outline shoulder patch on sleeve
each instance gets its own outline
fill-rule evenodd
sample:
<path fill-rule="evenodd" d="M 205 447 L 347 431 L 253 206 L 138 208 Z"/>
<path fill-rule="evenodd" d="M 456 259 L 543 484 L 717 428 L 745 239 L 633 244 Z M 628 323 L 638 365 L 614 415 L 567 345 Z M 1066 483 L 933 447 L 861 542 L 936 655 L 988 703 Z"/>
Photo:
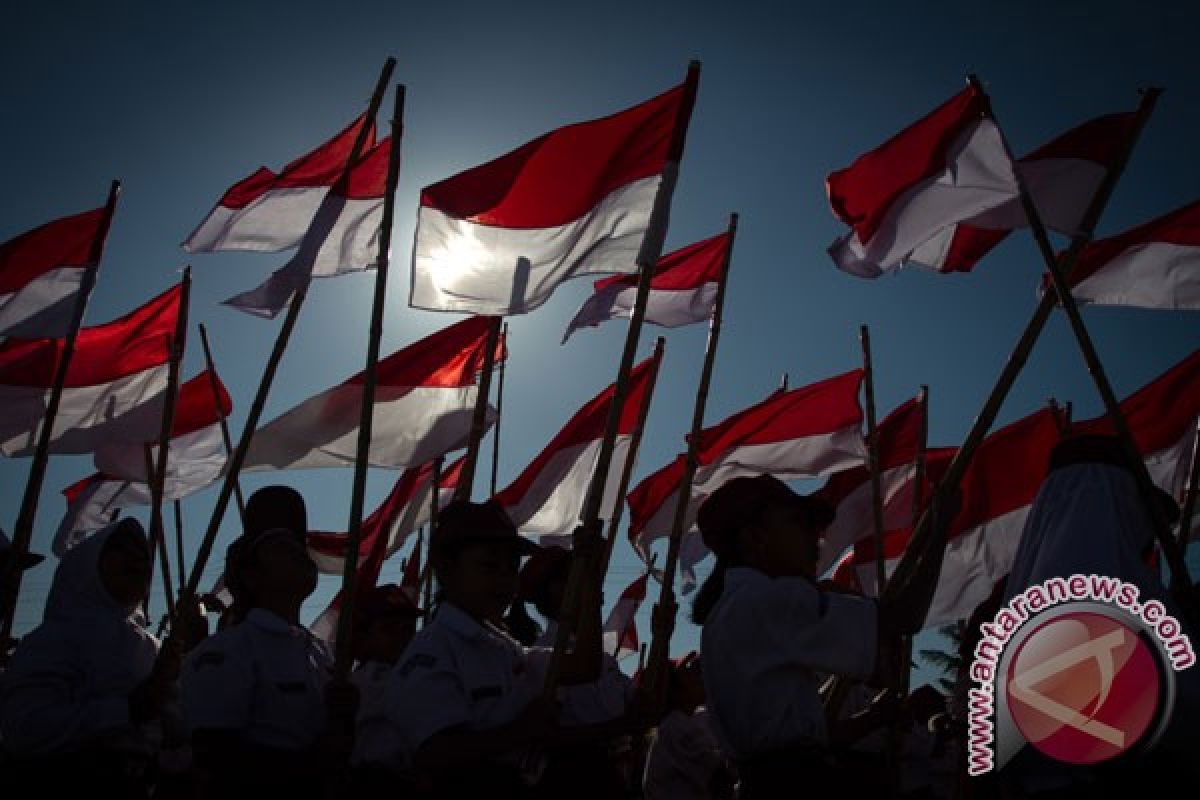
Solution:
<path fill-rule="evenodd" d="M 419 668 L 429 669 L 433 667 L 437 664 L 437 658 L 431 654 L 425 653 L 418 653 L 409 657 L 399 668 L 399 672 L 402 677 L 408 677 L 415 670 Z"/>

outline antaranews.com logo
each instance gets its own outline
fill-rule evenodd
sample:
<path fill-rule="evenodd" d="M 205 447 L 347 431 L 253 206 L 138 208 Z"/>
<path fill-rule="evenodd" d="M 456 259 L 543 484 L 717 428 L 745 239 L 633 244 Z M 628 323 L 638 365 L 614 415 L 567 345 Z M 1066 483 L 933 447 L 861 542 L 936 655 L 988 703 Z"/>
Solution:
<path fill-rule="evenodd" d="M 1191 667 L 1197 659 L 1181 625 L 1157 599 L 1141 603 L 1139 587 L 1116 578 L 1078 574 L 1065 578 L 1052 578 L 1025 590 L 1007 603 L 990 622 L 981 626 L 982 638 L 976 647 L 970 673 L 968 720 L 968 773 L 975 777 L 1002 766 L 1027 743 L 1053 759 L 1072 764 L 1093 764 L 1151 748 L 1167 726 L 1175 697 L 1174 673 Z"/>

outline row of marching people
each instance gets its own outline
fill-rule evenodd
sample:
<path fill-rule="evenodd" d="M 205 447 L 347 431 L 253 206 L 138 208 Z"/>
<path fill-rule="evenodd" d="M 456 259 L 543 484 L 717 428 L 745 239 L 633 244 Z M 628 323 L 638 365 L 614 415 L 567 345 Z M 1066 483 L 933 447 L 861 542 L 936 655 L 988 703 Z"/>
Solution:
<path fill-rule="evenodd" d="M 799 495 L 771 476 L 732 479 L 700 505 L 697 525 L 717 562 L 690 609 L 702 630 L 701 653 L 676 661 L 654 695 L 623 674 L 601 646 L 599 581 L 584 581 L 583 614 L 568 635 L 569 646 L 552 666 L 570 559 L 529 543 L 495 503 L 454 503 L 442 511 L 430 547 L 437 588 L 433 612 L 418 633 L 419 612 L 396 586 L 378 587 L 356 604 L 352 640 L 357 666 L 348 682 L 335 680 L 331 654 L 300 622 L 300 607 L 316 587 L 317 571 L 306 549 L 307 518 L 302 497 L 284 486 L 263 488 L 247 503 L 243 533 L 226 552 L 225 581 L 234 601 L 211 637 L 198 607 L 182 610 L 161 648 L 138 613 L 150 580 L 149 548 L 140 524 L 127 518 L 97 533 L 62 557 L 47 601 L 44 622 L 20 642 L 0 682 L 1 783 L 9 797 L 87 791 L 107 797 L 434 797 L 764 798 L 835 790 L 844 795 L 950 796 L 954 730 L 940 698 L 920 689 L 904 702 L 896 699 L 907 665 L 901 638 L 920 629 L 936 586 L 954 497 L 946 497 L 935 518 L 935 533 L 908 580 L 882 601 L 833 590 L 816 580 L 817 548 L 834 511 L 817 497 Z M 1070 461 L 1047 481 L 1048 510 L 1035 508 L 1025 538 L 1047 536 L 1040 520 L 1074 514 L 1061 472 L 1080 465 Z M 863 696 L 841 715 L 822 693 L 830 674 L 856 682 Z M 881 729 L 906 726 L 911 737 L 898 765 L 878 756 Z M 1092 471 L 1084 485 L 1094 492 L 1128 491 L 1128 481 L 1099 482 Z M 604 546 L 598 535 L 583 530 L 575 545 L 585 557 Z M 532 603 L 549 624 L 540 633 L 521 613 L 519 600 Z M 1122 506 L 1122 525 L 1140 520 L 1135 504 Z M 547 670 L 555 669 L 560 690 L 545 696 Z M 656 609 L 657 630 L 675 609 Z"/>

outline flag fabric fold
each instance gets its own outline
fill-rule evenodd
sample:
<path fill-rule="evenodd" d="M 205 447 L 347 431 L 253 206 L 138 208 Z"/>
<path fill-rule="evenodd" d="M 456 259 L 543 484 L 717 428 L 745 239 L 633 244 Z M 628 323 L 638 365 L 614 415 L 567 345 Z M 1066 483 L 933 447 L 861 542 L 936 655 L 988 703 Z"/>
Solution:
<path fill-rule="evenodd" d="M 1195 202 L 1113 237 L 1095 241 L 1082 250 L 1068 280 L 1073 296 L 1082 304 L 1111 305 L 1170 310 L 1200 310 L 1200 202 Z M 1051 283 L 1047 274 L 1043 279 L 1043 291 L 1050 289 Z"/>
<path fill-rule="evenodd" d="M 390 137 L 383 140 L 360 158 L 350 170 L 345 186 L 337 184 L 325 194 L 295 254 L 285 266 L 275 272 L 260 286 L 225 300 L 225 304 L 256 316 L 272 318 L 288 306 L 296 291 L 315 277 L 328 277 L 375 267 L 377 263 L 387 184 L 387 174 L 392 142 Z"/>
<path fill-rule="evenodd" d="M 1070 130 L 1018 160 L 1016 166 L 1046 227 L 1069 236 L 1077 235 L 1084 214 L 1109 169 L 1116 165 L 1136 128 L 1136 114 L 1118 113 L 1092 119 Z M 1027 227 L 1028 222 L 1019 198 L 1015 198 L 978 216 L 940 230 L 909 255 L 907 261 L 941 272 L 968 272 L 1015 228 Z"/>
<path fill-rule="evenodd" d="M 67 335 L 84 274 L 94 263 L 98 240 L 101 236 L 105 210 L 100 208 L 52 221 L 22 234 L 0 245 L 0 336 L 63 338 Z"/>
<path fill-rule="evenodd" d="M 183 294 L 179 284 L 114 322 L 79 330 L 52 433 L 50 451 L 54 453 L 89 453 L 105 442 L 117 440 L 144 442 L 157 438 L 167 382 L 170 342 L 175 332 Z M 65 348 L 65 338 L 22 339 L 13 337 L 0 344 L 0 452 L 9 457 L 30 455 L 34 452 L 59 363 Z"/>
<path fill-rule="evenodd" d="M 635 617 L 646 597 L 649 574 L 644 572 L 624 589 L 609 614 L 604 624 L 602 639 L 604 652 L 619 659 L 638 654 L 640 646 Z"/>
<path fill-rule="evenodd" d="M 424 463 L 467 445 L 477 393 L 476 378 L 482 364 L 491 320 L 474 316 L 450 326 L 392 354 L 378 363 L 369 466 L 396 468 Z M 365 374 L 360 373 L 332 388 L 308 399 L 259 429 L 253 436 L 244 469 L 292 469 L 353 466 L 355 460 Z"/>
<path fill-rule="evenodd" d="M 237 250 L 276 252 L 299 246 L 326 195 L 341 176 L 361 127 L 366 124 L 370 125 L 364 152 L 374 147 L 375 127 L 361 115 L 331 139 L 309 153 L 291 162 L 278 174 L 264 166 L 230 188 L 183 244 L 184 249 L 192 253 Z"/>
<path fill-rule="evenodd" d="M 220 477 L 227 459 L 219 421 L 232 411 L 232 401 L 225 387 L 216 379 L 216 395 L 212 384 L 216 374 L 205 371 L 181 386 L 171 433 L 163 498 L 170 500 L 180 499 L 211 484 Z M 93 457 L 98 472 L 63 490 L 69 506 L 54 538 L 54 552 L 60 555 L 91 532 L 107 525 L 112 514 L 125 507 L 151 504 L 152 497 L 147 468 L 147 448 L 152 464 L 156 457 L 157 443 L 109 441 L 98 446 Z"/>
<path fill-rule="evenodd" d="M 656 97 L 610 116 L 557 129 L 498 158 L 423 189 L 416 224 L 410 305 L 420 308 L 496 315 L 526 313 L 542 305 L 559 283 L 582 274 L 636 273 L 636 258 L 649 223 L 651 209 L 667 163 L 678 158 L 682 139 L 675 129 L 689 117 L 696 87 L 690 80 Z"/>
<path fill-rule="evenodd" d="M 686 590 L 695 584 L 694 565 L 708 553 L 694 527 L 696 511 L 703 499 L 732 478 L 745 475 L 771 474 L 783 481 L 817 477 L 864 463 L 866 456 L 861 427 L 863 415 L 858 398 L 864 371 L 854 371 L 789 391 L 778 390 L 762 402 L 702 431 L 697 445 L 697 468 L 688 501 L 679 563 Z M 670 535 L 678 494 L 685 469 L 684 456 L 679 456 L 675 461 L 642 481 L 629 495 L 630 521 L 629 535 L 636 551 L 647 561 L 651 542 Z"/>
<path fill-rule="evenodd" d="M 580 409 L 513 483 L 494 496 L 522 533 L 542 543 L 569 547 L 571 533 L 577 527 L 585 500 L 591 484 L 615 391 L 615 385 L 610 385 Z M 600 519 L 610 519 L 620 499 L 617 495 L 620 478 L 646 393 L 651 390 L 659 362 L 653 355 L 635 367 L 630 374 L 629 389 L 620 416 L 614 450 L 600 511 Z"/>
<path fill-rule="evenodd" d="M 729 233 L 722 234 L 690 245 L 660 258 L 656 266 L 647 300 L 644 322 L 670 328 L 708 320 L 713 313 L 719 283 L 730 245 Z M 638 280 L 636 275 L 616 276 L 598 281 L 594 285 L 595 293 L 587 299 L 570 323 L 562 339 L 563 344 L 576 331 L 585 327 L 595 327 L 610 319 L 632 317 Z"/>
<path fill-rule="evenodd" d="M 943 229 L 1007 203 L 1018 196 L 1016 177 L 999 130 L 991 119 L 987 96 L 970 86 L 938 108 L 827 179 L 827 192 L 834 215 L 852 230 L 831 245 L 830 254 L 838 268 L 860 277 L 873 278 L 899 267 L 912 251 Z"/>

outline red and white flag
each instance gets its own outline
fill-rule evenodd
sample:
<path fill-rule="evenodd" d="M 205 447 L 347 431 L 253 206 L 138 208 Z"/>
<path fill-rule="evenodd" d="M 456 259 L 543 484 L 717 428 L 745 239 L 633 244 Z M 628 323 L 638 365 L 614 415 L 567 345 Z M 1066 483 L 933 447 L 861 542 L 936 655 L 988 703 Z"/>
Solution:
<path fill-rule="evenodd" d="M 918 450 L 924 407 L 916 399 L 905 402 L 878 424 L 880 484 L 885 532 L 906 528 L 911 525 L 915 461 Z M 831 475 L 826 484 L 816 494 L 829 502 L 836 510 L 836 517 L 824 533 L 817 574 L 822 574 L 857 541 L 874 535 L 874 513 L 869 469 L 865 466 L 857 466 Z"/>
<path fill-rule="evenodd" d="M 389 356 L 378 363 L 369 464 L 374 467 L 396 468 L 424 463 L 467 445 L 477 393 L 476 378 L 482 366 L 491 319 L 473 316 L 437 332 Z M 351 466 L 355 463 L 364 378 L 363 372 L 305 401 L 256 431 L 246 459 L 245 469 L 291 469 Z"/>
<path fill-rule="evenodd" d="M 417 540 L 404 565 L 400 587 L 406 594 L 413 605 L 419 608 L 421 599 L 421 580 L 422 576 L 421 557 L 424 536 L 422 532 L 418 532 Z"/>
<path fill-rule="evenodd" d="M 618 659 L 638 654 L 640 645 L 635 617 L 646 597 L 649 573 L 643 573 L 624 589 L 608 616 L 603 629 L 603 651 Z"/>
<path fill-rule="evenodd" d="M 67 335 L 83 277 L 87 269 L 94 265 L 106 209 L 100 208 L 52 221 L 20 235 L 0 245 L 0 335 L 8 336 L 60 338 Z"/>
<path fill-rule="evenodd" d="M 1154 483 L 1178 501 L 1183 501 L 1200 411 L 1200 350 L 1197 350 L 1163 374 L 1136 391 L 1121 402 L 1120 406 Z M 1072 425 L 1072 433 L 1114 435 L 1115 429 L 1106 414 L 1093 419 Z"/>
<path fill-rule="evenodd" d="M 863 417 L 858 398 L 863 375 L 862 369 L 790 391 L 778 390 L 764 401 L 702 431 L 697 446 L 697 467 L 688 503 L 679 561 L 686 591 L 695 581 L 693 566 L 708 553 L 694 527 L 696 511 L 702 500 L 733 477 L 771 474 L 783 481 L 817 477 L 864 463 L 866 454 L 861 427 Z M 635 548 L 647 561 L 651 542 L 670 535 L 679 490 L 685 467 L 682 455 L 671 464 L 641 482 L 628 496 L 631 518 L 629 534 Z"/>
<path fill-rule="evenodd" d="M 226 458 L 219 420 L 231 412 L 233 404 L 225 387 L 216 378 L 216 394 L 212 383 L 216 375 L 206 371 L 181 386 L 171 433 L 164 491 L 165 499 L 179 499 L 211 484 L 220 477 Z M 89 533 L 107 525 L 113 513 L 129 506 L 148 505 L 153 501 L 147 473 L 147 444 L 112 440 L 101 444 L 93 455 L 98 472 L 63 490 L 69 505 L 54 540 L 55 552 L 60 555 Z M 156 460 L 157 444 L 149 445 L 149 459 Z"/>
<path fill-rule="evenodd" d="M 350 170 L 345 185 L 337 184 L 326 193 L 292 259 L 258 287 L 226 300 L 225 304 L 257 316 L 272 318 L 288 306 L 295 291 L 315 277 L 328 277 L 375 267 L 377 263 L 387 184 L 387 175 L 392 143 L 390 136 L 365 153 Z"/>
<path fill-rule="evenodd" d="M 636 260 L 666 164 L 678 161 L 696 89 L 695 78 L 655 98 L 605 118 L 559 128 L 503 156 L 422 190 L 415 237 L 410 305 L 420 308 L 494 315 L 526 313 L 540 306 L 561 282 L 580 275 L 636 272 Z"/>
<path fill-rule="evenodd" d="M 912 251 L 943 229 L 1006 203 L 1019 196 L 1015 174 L 997 125 L 990 119 L 988 97 L 970 86 L 939 107 L 874 150 L 859 157 L 850 167 L 831 173 L 827 179 L 827 192 L 834 215 L 853 230 L 834 242 L 829 251 L 838 268 L 861 277 L 872 278 L 899 267 Z"/>
<path fill-rule="evenodd" d="M 672 328 L 710 319 L 714 310 L 718 286 L 729 253 L 730 239 L 728 232 L 690 245 L 660 258 L 651 281 L 644 322 Z M 631 318 L 637 291 L 638 275 L 626 275 L 603 279 L 594 284 L 595 292 L 576 313 L 563 337 L 563 344 L 577 330 L 586 327 L 595 327 L 612 318 Z"/>
<path fill-rule="evenodd" d="M 947 529 L 948 540 L 939 581 L 925 625 L 931 627 L 966 618 L 990 594 L 997 582 L 1009 573 L 1030 509 L 1045 477 L 1050 455 L 1060 439 L 1059 421 L 1055 413 L 1045 408 L 990 434 L 979 446 L 961 481 L 962 507 Z M 870 537 L 856 543 L 853 558 L 859 584 L 868 595 L 875 595 L 875 546 Z M 888 533 L 885 542 L 886 574 L 892 574 L 911 538 L 911 526 Z M 952 447 L 930 450 L 926 457 L 926 474 L 931 486 L 941 479 L 956 451 Z M 927 487 L 923 496 L 932 494 Z"/>
<path fill-rule="evenodd" d="M 168 376 L 169 346 L 176 329 L 182 293 L 177 285 L 125 316 L 107 324 L 80 329 L 67 371 L 66 380 L 52 433 L 50 451 L 56 453 L 84 453 L 93 451 L 103 443 L 121 439 L 141 442 L 153 440 L 158 435 Z M 0 452 L 9 457 L 33 454 L 66 340 L 55 338 L 28 339 L 8 338 L 0 347 Z"/>
<path fill-rule="evenodd" d="M 1080 304 L 1112 305 L 1171 310 L 1200 310 L 1200 202 L 1196 202 L 1116 236 L 1093 242 L 1083 249 L 1069 278 L 1073 295 Z M 1048 275 L 1043 277 L 1043 290 L 1048 290 L 1051 285 Z"/>
<path fill-rule="evenodd" d="M 1070 236 L 1078 233 L 1083 215 L 1108 171 L 1120 158 L 1136 127 L 1136 114 L 1120 113 L 1095 118 L 1067 132 L 1018 160 L 1017 167 L 1045 225 L 1049 228 Z M 915 249 L 907 261 L 941 272 L 968 272 L 1014 229 L 1028 226 L 1027 219 L 1019 199 L 1013 199 L 976 217 L 943 229 Z"/>
<path fill-rule="evenodd" d="M 365 115 L 360 115 L 346 128 L 316 149 L 290 163 L 278 174 L 265 166 L 231 187 L 182 245 L 188 252 L 211 252 L 225 250 L 276 252 L 299 246 L 330 189 L 341 178 L 360 129 L 366 123 L 369 127 L 364 153 L 374 147 L 374 124 L 366 122 Z"/>
<path fill-rule="evenodd" d="M 359 553 L 360 567 L 368 561 L 378 547 L 381 554 L 380 563 L 402 548 L 409 536 L 430 520 L 433 464 L 425 464 L 404 471 L 380 506 L 362 522 Z M 348 537 L 346 533 L 310 532 L 308 536 L 309 553 L 321 572 L 339 575 L 343 573 Z"/>
<path fill-rule="evenodd" d="M 452 501 L 460 483 L 465 465 L 467 456 L 465 454 L 447 466 L 443 467 L 438 484 L 438 505 L 439 509 L 445 508 Z"/>
<path fill-rule="evenodd" d="M 616 386 L 610 385 L 578 411 L 514 482 L 495 496 L 521 532 L 536 539 L 543 545 L 570 546 L 570 534 L 578 526 L 582 509 L 591 484 Z M 621 412 L 610 469 L 606 481 L 600 515 L 601 519 L 610 519 L 620 499 L 617 494 L 620 478 L 646 393 L 652 390 L 660 359 L 651 356 L 631 371 L 628 394 Z"/>

